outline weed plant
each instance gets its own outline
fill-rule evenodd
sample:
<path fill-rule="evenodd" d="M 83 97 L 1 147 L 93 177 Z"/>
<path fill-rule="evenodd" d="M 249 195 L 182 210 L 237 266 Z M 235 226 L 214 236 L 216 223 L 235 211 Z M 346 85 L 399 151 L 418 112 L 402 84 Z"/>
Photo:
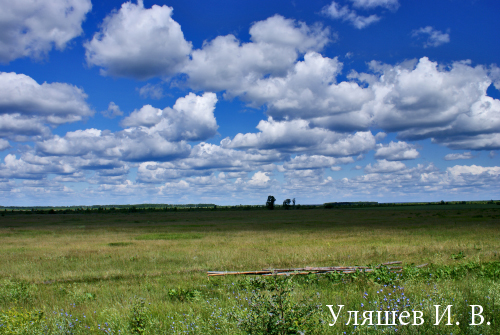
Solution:
<path fill-rule="evenodd" d="M 247 282 L 247 286 L 252 289 L 251 293 L 247 299 L 248 304 L 240 305 L 236 312 L 231 313 L 232 318 L 237 321 L 237 327 L 247 334 L 263 334 L 278 335 L 307 333 L 308 334 L 314 334 L 319 332 L 322 321 L 320 312 L 321 310 L 321 305 L 311 299 L 296 301 L 292 300 L 292 295 L 294 290 L 294 286 L 292 282 L 292 277 L 285 277 L 275 276 L 268 280 L 256 279 Z"/>

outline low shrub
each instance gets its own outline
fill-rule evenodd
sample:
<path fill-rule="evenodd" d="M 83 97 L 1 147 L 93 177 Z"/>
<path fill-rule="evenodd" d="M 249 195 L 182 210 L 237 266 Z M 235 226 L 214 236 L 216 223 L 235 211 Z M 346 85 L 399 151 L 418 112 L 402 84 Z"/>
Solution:
<path fill-rule="evenodd" d="M 248 334 L 274 334 L 278 335 L 293 334 L 313 334 L 320 331 L 321 317 L 321 305 L 315 304 L 310 300 L 306 301 L 304 300 L 296 301 L 293 294 L 294 290 L 293 277 L 289 276 L 274 276 L 267 280 L 258 278 L 247 281 L 246 285 L 253 287 L 252 293 L 248 299 L 248 306 L 245 308 L 231 314 L 232 318 L 236 319 L 238 328 Z"/>

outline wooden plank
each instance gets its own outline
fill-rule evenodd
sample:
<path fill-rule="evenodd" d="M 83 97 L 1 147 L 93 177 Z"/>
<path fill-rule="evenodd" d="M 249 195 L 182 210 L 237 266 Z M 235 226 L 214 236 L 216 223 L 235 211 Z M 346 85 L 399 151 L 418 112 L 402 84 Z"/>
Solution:
<path fill-rule="evenodd" d="M 235 275 L 257 275 L 268 274 L 271 272 L 267 271 L 250 271 L 230 272 L 215 272 L 211 271 L 206 273 L 209 276 L 216 276 Z"/>
<path fill-rule="evenodd" d="M 297 274 L 301 275 L 313 273 L 317 274 L 339 272 L 344 273 L 367 272 L 371 272 L 386 265 L 389 271 L 398 273 L 402 272 L 402 266 L 387 266 L 392 265 L 402 264 L 402 261 L 393 261 L 384 263 L 373 268 L 366 266 L 344 266 L 322 267 L 289 268 L 285 269 L 266 269 L 254 271 L 207 271 L 208 276 L 242 275 L 263 275 L 267 276 L 274 275 L 292 275 Z M 416 267 L 422 267 L 427 266 L 427 264 L 423 264 Z"/>

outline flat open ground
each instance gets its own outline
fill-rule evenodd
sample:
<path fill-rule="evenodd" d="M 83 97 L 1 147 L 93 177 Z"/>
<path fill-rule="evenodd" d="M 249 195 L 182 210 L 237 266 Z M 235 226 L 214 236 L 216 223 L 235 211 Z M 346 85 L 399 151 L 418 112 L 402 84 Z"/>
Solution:
<path fill-rule="evenodd" d="M 148 333 L 169 331 L 179 332 L 188 330 L 192 333 L 233 333 L 238 329 L 220 314 L 227 323 L 223 329 L 209 323 L 217 318 L 209 314 L 215 304 L 223 311 L 231 308 L 231 285 L 241 283 L 242 277 L 207 278 L 206 270 L 253 270 L 290 267 L 379 264 L 388 261 L 401 261 L 405 264 L 429 263 L 437 268 L 472 263 L 490 263 L 500 261 L 500 205 L 430 205 L 418 206 L 353 209 L 231 210 L 193 210 L 126 213 L 54 214 L 32 214 L 4 213 L 0 218 L 0 278 L 3 282 L 0 310 L 43 311 L 49 319 L 62 310 L 85 320 L 85 331 L 99 333 L 98 325 L 108 322 L 110 334 L 133 332 L 129 321 L 139 298 L 145 300 L 148 317 Z M 306 298 L 310 289 L 321 294 L 319 302 L 323 304 L 356 304 L 361 297 L 356 290 L 377 291 L 380 284 L 366 280 L 351 280 L 339 284 L 301 284 L 298 292 Z M 470 286 L 471 277 L 432 282 L 447 298 L 453 296 L 451 287 Z M 483 295 L 493 287 L 499 288 L 497 279 L 480 280 L 479 294 Z M 421 280 L 409 285 L 421 293 L 429 283 Z M 175 321 L 195 324 L 191 330 L 170 325 Z M 356 296 L 346 303 L 347 293 L 341 298 L 338 291 L 347 290 Z M 341 329 L 324 326 L 333 334 Z M 329 317 L 328 311 L 323 309 L 325 319 Z M 493 331 L 491 327 L 482 332 Z"/>

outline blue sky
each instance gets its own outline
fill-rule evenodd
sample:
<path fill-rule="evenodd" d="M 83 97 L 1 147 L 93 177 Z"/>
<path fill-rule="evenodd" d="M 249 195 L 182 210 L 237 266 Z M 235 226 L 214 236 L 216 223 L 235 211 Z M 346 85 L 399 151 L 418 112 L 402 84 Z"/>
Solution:
<path fill-rule="evenodd" d="M 2 3 L 0 46 L 0 204 L 5 206 L 169 203 L 263 204 L 270 194 L 279 200 L 295 197 L 300 204 L 337 201 L 423 201 L 500 199 L 500 163 L 500 47 L 498 41 L 500 5 L 495 1 L 447 1 L 355 0 L 319 1 L 122 1 L 61 0 L 47 1 L 21 0 Z"/>

